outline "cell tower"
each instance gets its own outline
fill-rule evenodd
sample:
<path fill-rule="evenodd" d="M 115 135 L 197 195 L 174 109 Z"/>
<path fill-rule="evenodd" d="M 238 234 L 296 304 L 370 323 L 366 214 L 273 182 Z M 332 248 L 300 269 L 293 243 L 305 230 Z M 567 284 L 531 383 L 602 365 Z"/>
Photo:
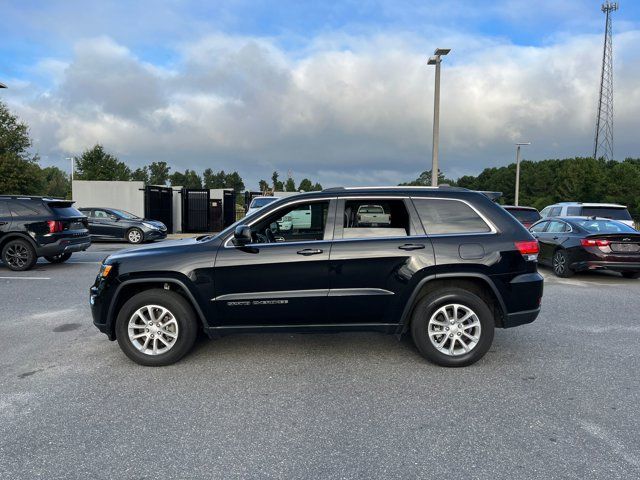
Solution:
<path fill-rule="evenodd" d="M 618 9 L 618 3 L 606 1 L 602 5 L 601 10 L 606 16 L 602 64 L 598 105 L 594 146 L 594 159 L 599 158 L 598 154 L 606 160 L 613 160 L 613 70 L 612 47 L 612 19 L 611 14 Z"/>

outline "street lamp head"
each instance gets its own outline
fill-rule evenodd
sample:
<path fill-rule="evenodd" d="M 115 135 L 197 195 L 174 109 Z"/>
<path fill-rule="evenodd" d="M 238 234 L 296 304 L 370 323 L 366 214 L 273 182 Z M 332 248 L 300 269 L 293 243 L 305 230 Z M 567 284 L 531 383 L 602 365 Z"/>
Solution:
<path fill-rule="evenodd" d="M 522 146 L 531 145 L 531 142 L 519 142 L 514 145 L 518 146 Z"/>
<path fill-rule="evenodd" d="M 0 88 L 8 88 L 5 84 L 1 83 L 0 84 Z"/>
<path fill-rule="evenodd" d="M 452 50 L 449 48 L 436 48 L 434 52 L 434 55 L 441 56 L 446 55 Z"/>
<path fill-rule="evenodd" d="M 438 61 L 438 57 L 436 56 L 433 56 L 429 57 L 427 64 L 430 65 L 436 65 Z"/>

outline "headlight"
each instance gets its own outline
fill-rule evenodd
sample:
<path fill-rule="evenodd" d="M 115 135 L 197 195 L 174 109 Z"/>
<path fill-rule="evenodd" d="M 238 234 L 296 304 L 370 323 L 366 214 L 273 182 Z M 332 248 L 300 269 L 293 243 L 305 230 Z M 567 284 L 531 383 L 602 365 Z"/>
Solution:
<path fill-rule="evenodd" d="M 155 225 L 146 222 L 142 222 L 142 225 L 149 229 L 159 229 L 159 227 Z"/>

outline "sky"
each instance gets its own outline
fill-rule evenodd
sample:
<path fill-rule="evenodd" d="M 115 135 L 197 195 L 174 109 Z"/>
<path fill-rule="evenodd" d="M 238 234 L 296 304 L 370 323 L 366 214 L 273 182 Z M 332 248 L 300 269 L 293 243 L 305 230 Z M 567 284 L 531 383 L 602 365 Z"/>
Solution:
<path fill-rule="evenodd" d="M 327 186 L 392 184 L 413 179 L 431 167 L 434 69 L 425 62 L 436 47 L 452 48 L 442 65 L 440 140 L 440 167 L 450 179 L 514 162 L 515 142 L 532 141 L 522 154 L 526 160 L 592 155 L 604 25 L 599 0 L 501 0 L 491 1 L 370 0 L 326 2 L 241 0 L 211 1 L 166 0 L 113 1 L 58 1 L 0 0 L 0 81 L 10 88 L 0 90 L 0 98 L 28 124 L 42 164 L 70 168 L 65 159 L 99 143 L 133 168 L 155 161 L 167 161 L 174 170 L 237 170 L 251 189 L 275 170 L 299 180 L 306 177 Z M 640 129 L 640 1 L 622 0 L 614 18 L 615 158 L 640 157 L 637 133 Z"/>

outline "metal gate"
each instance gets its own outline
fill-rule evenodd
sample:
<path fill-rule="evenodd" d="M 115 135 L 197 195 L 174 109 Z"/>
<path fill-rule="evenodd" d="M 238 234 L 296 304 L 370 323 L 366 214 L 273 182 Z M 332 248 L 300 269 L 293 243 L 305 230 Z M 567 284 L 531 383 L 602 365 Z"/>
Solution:
<path fill-rule="evenodd" d="M 236 221 L 236 192 L 232 190 L 225 190 L 223 193 L 223 224 L 224 228 L 232 224 Z"/>
<path fill-rule="evenodd" d="M 208 189 L 189 189 L 183 188 L 181 192 L 182 196 L 182 231 L 186 233 L 209 232 L 210 228 L 209 203 L 209 197 L 210 193 Z"/>
<path fill-rule="evenodd" d="M 160 221 L 166 225 L 168 233 L 173 233 L 173 191 L 171 187 L 151 186 L 146 186 L 144 190 L 144 214 L 146 219 Z"/>

